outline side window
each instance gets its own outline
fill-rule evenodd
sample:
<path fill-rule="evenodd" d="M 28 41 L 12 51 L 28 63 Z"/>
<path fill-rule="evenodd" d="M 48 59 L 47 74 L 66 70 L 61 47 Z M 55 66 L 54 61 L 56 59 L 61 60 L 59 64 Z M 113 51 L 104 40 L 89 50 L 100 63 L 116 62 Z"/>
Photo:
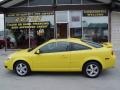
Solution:
<path fill-rule="evenodd" d="M 44 46 L 40 49 L 41 53 L 48 53 L 61 52 L 68 51 L 69 47 L 69 43 L 67 42 L 52 42 L 54 43 L 50 43 Z"/>
<path fill-rule="evenodd" d="M 85 50 L 92 49 L 88 47 L 80 44 L 72 43 L 71 44 L 71 51 L 84 50 Z"/>

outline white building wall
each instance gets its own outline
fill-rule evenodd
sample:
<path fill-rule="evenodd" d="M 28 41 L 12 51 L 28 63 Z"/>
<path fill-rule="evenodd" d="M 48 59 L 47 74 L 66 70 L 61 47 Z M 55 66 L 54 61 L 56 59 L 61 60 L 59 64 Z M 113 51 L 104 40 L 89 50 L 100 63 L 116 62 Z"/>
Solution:
<path fill-rule="evenodd" d="M 120 49 L 120 13 L 118 12 L 112 12 L 111 19 L 111 39 L 113 46 L 114 49 Z"/>

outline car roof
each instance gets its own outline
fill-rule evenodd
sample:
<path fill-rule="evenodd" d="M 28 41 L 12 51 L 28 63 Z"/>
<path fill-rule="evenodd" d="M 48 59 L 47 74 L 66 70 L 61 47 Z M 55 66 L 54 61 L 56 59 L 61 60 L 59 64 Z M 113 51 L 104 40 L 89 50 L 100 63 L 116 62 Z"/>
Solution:
<path fill-rule="evenodd" d="M 91 48 L 93 48 L 93 47 L 87 44 L 80 39 L 78 38 L 68 38 L 66 39 L 52 39 L 47 42 L 48 43 L 54 42 L 65 41 L 69 41 L 67 42 L 71 41 L 69 42 L 79 43 L 83 45 L 87 46 Z"/>
<path fill-rule="evenodd" d="M 68 38 L 66 39 L 51 39 L 50 42 L 61 41 L 82 41 L 80 39 L 76 38 Z"/>

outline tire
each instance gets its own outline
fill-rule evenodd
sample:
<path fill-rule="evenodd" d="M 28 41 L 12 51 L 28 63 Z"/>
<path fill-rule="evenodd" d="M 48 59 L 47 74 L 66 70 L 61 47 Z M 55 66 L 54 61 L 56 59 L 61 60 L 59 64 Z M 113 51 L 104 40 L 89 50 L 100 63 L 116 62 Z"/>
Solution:
<path fill-rule="evenodd" d="M 14 72 L 19 76 L 25 76 L 29 74 L 31 70 L 30 71 L 30 67 L 26 62 L 22 61 L 19 61 L 15 63 L 14 68 Z"/>
<path fill-rule="evenodd" d="M 84 65 L 83 70 L 84 71 L 82 71 L 85 76 L 91 78 L 97 78 L 100 74 L 102 70 L 102 68 L 100 64 L 96 62 L 92 61 L 93 62 L 89 62 Z"/>
<path fill-rule="evenodd" d="M 1 49 L 5 46 L 1 44 L 0 46 L 0 50 Z"/>

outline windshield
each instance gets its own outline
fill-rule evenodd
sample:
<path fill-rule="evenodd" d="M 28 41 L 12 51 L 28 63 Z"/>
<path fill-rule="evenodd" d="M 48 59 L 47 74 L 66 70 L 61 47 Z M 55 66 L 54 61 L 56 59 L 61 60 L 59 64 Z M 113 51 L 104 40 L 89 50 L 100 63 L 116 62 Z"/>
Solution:
<path fill-rule="evenodd" d="M 92 41 L 84 40 L 80 40 L 82 41 L 93 47 L 98 48 L 100 48 L 104 46 L 100 44 Z"/>

